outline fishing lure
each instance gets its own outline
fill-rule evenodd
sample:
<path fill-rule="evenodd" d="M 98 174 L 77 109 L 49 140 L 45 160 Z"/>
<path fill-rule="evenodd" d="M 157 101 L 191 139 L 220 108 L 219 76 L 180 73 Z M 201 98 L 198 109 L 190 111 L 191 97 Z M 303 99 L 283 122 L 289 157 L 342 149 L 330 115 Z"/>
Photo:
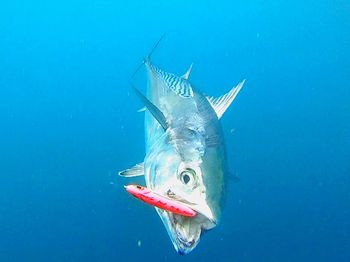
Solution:
<path fill-rule="evenodd" d="M 125 187 L 126 191 L 136 198 L 148 204 L 170 212 L 184 216 L 188 217 L 192 217 L 198 214 L 194 210 L 178 201 L 170 199 L 155 192 L 145 187 L 137 185 L 128 185 L 123 187 Z"/>

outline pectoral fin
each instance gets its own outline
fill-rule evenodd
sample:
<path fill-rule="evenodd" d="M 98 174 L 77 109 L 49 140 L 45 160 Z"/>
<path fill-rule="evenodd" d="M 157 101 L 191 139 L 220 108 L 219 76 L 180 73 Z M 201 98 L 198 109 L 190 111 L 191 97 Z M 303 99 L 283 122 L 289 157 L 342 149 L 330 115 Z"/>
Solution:
<path fill-rule="evenodd" d="M 125 177 L 133 177 L 140 176 L 144 175 L 144 163 L 142 162 L 143 163 L 139 163 L 134 166 L 130 168 L 119 172 L 118 175 Z"/>
<path fill-rule="evenodd" d="M 155 105 L 144 96 L 139 90 L 134 87 L 133 88 L 135 92 L 143 103 L 144 103 L 145 106 L 153 116 L 163 128 L 165 130 L 167 129 L 168 125 L 166 119 L 164 115 L 156 105 Z"/>
<path fill-rule="evenodd" d="M 238 85 L 234 87 L 227 93 L 222 96 L 217 98 L 211 97 L 207 97 L 208 100 L 215 111 L 218 118 L 220 119 L 224 113 L 230 105 L 237 95 L 241 89 L 245 81 L 246 80 L 242 80 Z"/>

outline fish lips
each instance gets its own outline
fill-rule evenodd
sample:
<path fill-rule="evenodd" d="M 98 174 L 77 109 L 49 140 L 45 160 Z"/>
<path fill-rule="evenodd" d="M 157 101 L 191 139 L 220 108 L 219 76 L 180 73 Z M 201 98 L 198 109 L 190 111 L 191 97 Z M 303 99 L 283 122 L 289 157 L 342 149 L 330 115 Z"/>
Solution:
<path fill-rule="evenodd" d="M 203 231 L 213 228 L 216 224 L 214 220 L 210 219 L 199 212 L 195 217 L 187 217 L 179 215 L 157 208 L 157 211 L 161 218 L 167 230 L 169 236 L 172 242 L 174 247 L 179 254 L 184 255 L 189 253 L 196 247 L 200 240 L 200 237 Z"/>

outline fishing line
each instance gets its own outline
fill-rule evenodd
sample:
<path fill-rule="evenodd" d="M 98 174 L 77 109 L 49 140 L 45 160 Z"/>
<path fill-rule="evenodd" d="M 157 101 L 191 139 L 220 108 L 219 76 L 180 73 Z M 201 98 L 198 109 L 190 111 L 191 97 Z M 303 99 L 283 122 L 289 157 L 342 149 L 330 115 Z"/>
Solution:
<path fill-rule="evenodd" d="M 144 58 L 142 62 L 136 69 L 131 76 L 129 81 L 130 81 L 131 84 L 132 82 L 132 81 L 135 76 L 144 64 L 148 61 L 149 61 L 152 55 L 160 43 L 163 39 L 165 37 L 166 33 L 164 33 L 156 43 L 146 57 Z"/>

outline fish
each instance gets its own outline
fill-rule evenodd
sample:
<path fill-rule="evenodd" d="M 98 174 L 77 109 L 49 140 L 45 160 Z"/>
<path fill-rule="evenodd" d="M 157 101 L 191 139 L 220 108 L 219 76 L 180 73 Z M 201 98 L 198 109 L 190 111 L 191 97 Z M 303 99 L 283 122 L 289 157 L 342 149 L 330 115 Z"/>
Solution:
<path fill-rule="evenodd" d="M 203 233 L 215 227 L 220 222 L 225 185 L 225 177 L 227 173 L 226 151 L 220 119 L 231 104 L 243 86 L 245 80 L 240 82 L 223 95 L 219 97 L 206 96 L 190 82 L 189 78 L 192 70 L 192 64 L 184 74 L 179 75 L 162 70 L 151 62 L 149 55 L 143 61 L 147 74 L 148 81 L 146 95 L 134 86 L 132 87 L 145 108 L 145 155 L 144 160 L 134 166 L 119 172 L 119 176 L 128 177 L 144 176 L 146 187 L 160 195 L 179 202 L 185 204 L 197 213 L 194 217 L 188 217 L 173 213 L 161 208 L 155 207 L 167 231 L 175 250 L 180 254 L 184 255 L 190 253 L 198 244 Z"/>
<path fill-rule="evenodd" d="M 192 217 L 196 215 L 196 212 L 185 204 L 170 198 L 166 197 L 155 192 L 145 187 L 139 185 L 135 185 L 131 184 L 131 185 L 124 186 L 127 192 L 136 198 L 146 203 L 151 205 L 176 214 L 188 217 Z"/>

